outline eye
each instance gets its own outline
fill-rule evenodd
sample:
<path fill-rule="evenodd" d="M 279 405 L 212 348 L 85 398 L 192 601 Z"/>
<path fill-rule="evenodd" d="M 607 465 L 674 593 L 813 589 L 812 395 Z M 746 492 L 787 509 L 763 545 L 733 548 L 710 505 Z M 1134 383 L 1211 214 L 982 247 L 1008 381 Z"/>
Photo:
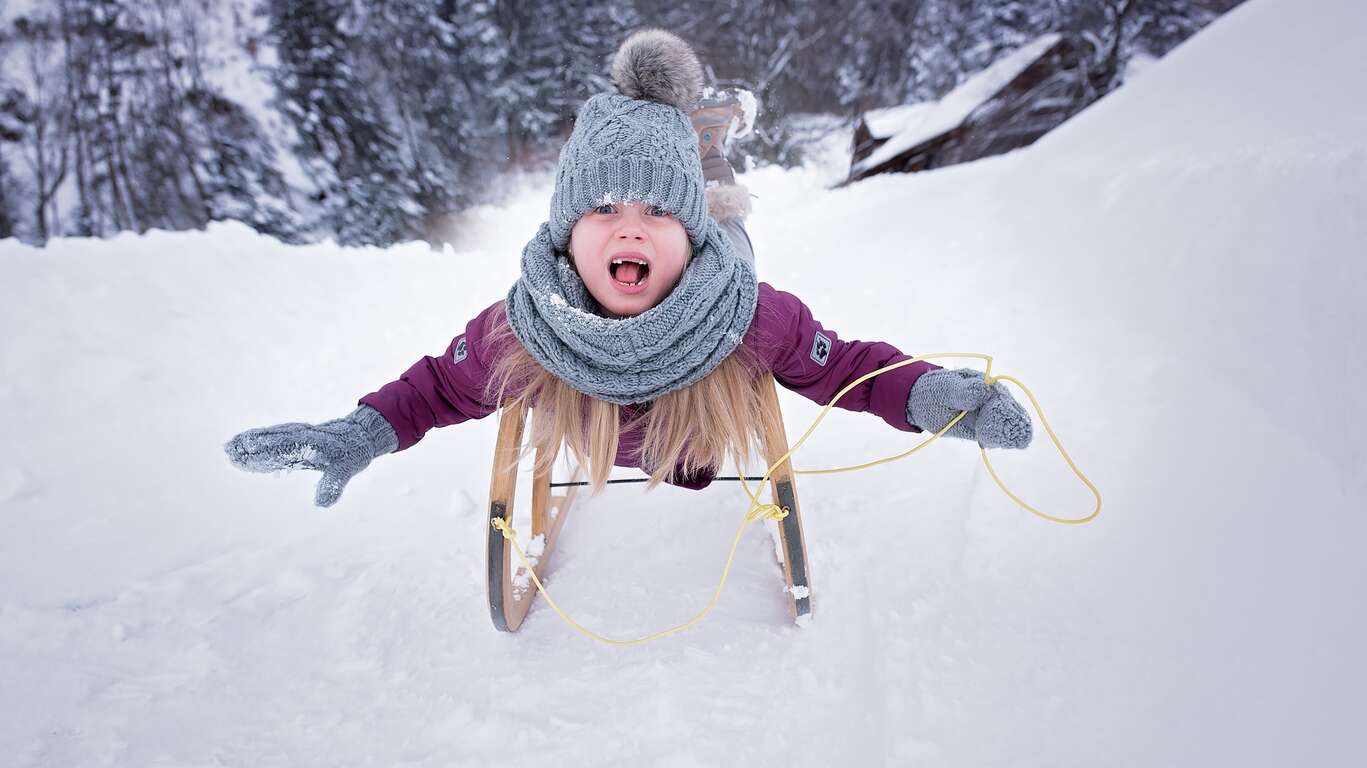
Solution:
<path fill-rule="evenodd" d="M 649 206 L 646 211 L 647 215 L 658 217 L 671 215 L 669 211 L 657 205 Z"/>
<path fill-rule="evenodd" d="M 616 212 L 616 206 L 610 203 L 603 203 L 591 209 L 595 213 L 607 215 L 612 214 Z"/>

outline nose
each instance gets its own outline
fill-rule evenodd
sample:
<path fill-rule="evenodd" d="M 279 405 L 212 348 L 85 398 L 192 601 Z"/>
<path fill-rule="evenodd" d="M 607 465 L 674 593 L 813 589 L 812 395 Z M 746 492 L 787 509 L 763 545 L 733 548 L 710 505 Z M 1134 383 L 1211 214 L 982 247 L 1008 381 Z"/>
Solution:
<path fill-rule="evenodd" d="M 615 238 L 625 240 L 638 240 L 643 241 L 645 237 L 644 223 L 642 219 L 642 215 L 637 205 L 625 205 L 618 219 L 618 225 Z"/>

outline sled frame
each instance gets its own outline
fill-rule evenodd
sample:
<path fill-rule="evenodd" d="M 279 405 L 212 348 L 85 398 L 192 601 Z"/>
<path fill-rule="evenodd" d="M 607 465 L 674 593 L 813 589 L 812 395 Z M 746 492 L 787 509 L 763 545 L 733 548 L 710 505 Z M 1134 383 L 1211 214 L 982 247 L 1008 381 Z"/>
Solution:
<path fill-rule="evenodd" d="M 491 523 L 499 517 L 512 524 L 520 456 L 527 414 L 524 406 L 513 402 L 500 409 L 498 435 L 491 476 L 487 533 L 487 589 L 491 620 L 498 631 L 517 632 L 526 617 L 537 590 L 520 562 L 515 561 L 511 545 Z M 805 621 L 812 613 L 809 564 L 794 479 L 789 461 L 782 464 L 769 477 L 774 502 L 789 513 L 777 522 L 789 615 L 795 623 Z M 544 581 L 558 539 L 580 486 L 552 489 L 550 470 L 534 472 L 532 480 L 532 538 L 544 536 L 541 552 L 534 564 L 536 576 Z M 762 407 L 772 410 L 776 427 L 763 433 L 761 449 L 769 466 L 781 458 L 789 449 L 773 377 L 767 375 L 768 382 L 760 388 Z M 554 454 L 544 465 L 552 466 Z M 542 464 L 539 452 L 536 464 Z"/>

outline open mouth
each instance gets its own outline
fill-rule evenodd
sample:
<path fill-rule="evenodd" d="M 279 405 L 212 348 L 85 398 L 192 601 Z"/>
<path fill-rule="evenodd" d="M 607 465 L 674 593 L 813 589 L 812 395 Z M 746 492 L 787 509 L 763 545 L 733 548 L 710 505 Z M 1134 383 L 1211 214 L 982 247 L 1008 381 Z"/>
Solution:
<path fill-rule="evenodd" d="M 612 259 L 609 266 L 610 275 L 615 282 L 622 286 L 629 287 L 643 287 L 649 274 L 650 268 L 649 262 L 643 258 L 639 258 L 632 256 L 620 256 Z"/>

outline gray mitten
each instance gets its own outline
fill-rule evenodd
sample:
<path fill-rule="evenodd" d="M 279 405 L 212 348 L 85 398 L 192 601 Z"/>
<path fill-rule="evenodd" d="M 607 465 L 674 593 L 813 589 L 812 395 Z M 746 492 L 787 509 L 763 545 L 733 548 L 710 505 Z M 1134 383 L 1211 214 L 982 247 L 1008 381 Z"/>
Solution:
<path fill-rule="evenodd" d="M 962 410 L 968 413 L 945 435 L 974 440 L 984 448 L 1025 448 L 1031 443 L 1033 431 L 1032 422 L 1025 408 L 1015 400 L 1003 384 L 999 382 L 989 386 L 985 383 L 983 372 L 967 368 L 954 370 L 940 369 L 922 374 L 913 386 L 908 399 L 907 418 L 909 423 L 929 432 L 938 432 Z"/>
<path fill-rule="evenodd" d="M 224 445 L 225 452 L 232 463 L 242 469 L 255 472 L 270 472 L 302 468 L 322 471 L 323 475 L 316 488 L 315 505 L 327 508 L 337 501 L 347 482 L 378 456 L 398 449 L 397 435 L 387 420 L 376 409 L 363 405 L 345 417 L 317 425 L 290 423 L 243 431 Z"/>

